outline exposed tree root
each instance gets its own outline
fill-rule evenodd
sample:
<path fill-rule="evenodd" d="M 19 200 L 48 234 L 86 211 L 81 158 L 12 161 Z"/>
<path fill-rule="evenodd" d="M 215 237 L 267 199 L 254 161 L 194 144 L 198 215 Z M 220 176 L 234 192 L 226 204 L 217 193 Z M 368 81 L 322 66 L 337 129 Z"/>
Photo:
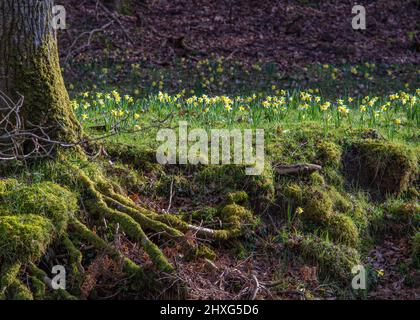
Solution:
<path fill-rule="evenodd" d="M 184 221 L 181 216 L 170 214 L 160 214 L 139 206 L 128 197 L 123 195 L 119 186 L 104 177 L 99 167 L 93 166 L 91 171 L 83 169 L 86 163 L 83 159 L 81 164 L 66 162 L 62 169 L 60 165 L 52 174 L 51 180 L 63 181 L 69 189 L 74 189 L 79 193 L 82 206 L 93 220 L 102 220 L 109 221 L 115 225 L 133 241 L 140 245 L 144 250 L 157 270 L 163 272 L 172 272 L 174 268 L 162 251 L 148 236 L 146 232 L 152 232 L 173 241 L 177 241 L 187 245 L 191 248 L 192 244 L 187 240 L 192 234 L 214 240 L 223 240 L 241 235 L 242 229 L 242 218 L 252 219 L 252 214 L 243 207 L 233 204 L 228 205 L 221 212 L 224 217 L 223 229 L 215 230 L 200 226 L 195 226 Z M 65 227 L 51 236 L 58 244 L 68 252 L 69 262 L 66 268 L 71 273 L 72 287 L 76 287 L 83 282 L 84 270 L 82 263 L 83 255 L 75 244 L 77 240 L 90 244 L 97 252 L 106 253 L 113 259 L 122 262 L 124 272 L 130 277 L 134 277 L 141 283 L 148 280 L 143 268 L 127 257 L 84 224 L 75 212 L 70 212 L 62 219 L 66 219 Z M 10 263 L 4 264 L 0 276 L 0 299 L 14 296 L 27 299 L 43 299 L 46 295 L 46 289 L 52 289 L 51 280 L 44 271 L 36 266 L 36 260 L 42 256 L 42 250 L 36 258 L 30 259 L 13 258 Z M 22 265 L 27 265 L 31 282 L 31 291 L 17 278 Z M 53 295 L 59 298 L 74 299 L 70 293 L 64 290 L 54 290 Z M 42 209 L 40 213 L 48 222 L 51 218 Z M 46 168 L 49 175 L 51 168 Z M 53 175 L 59 170 L 58 176 Z M 13 264 L 13 259 L 19 260 Z M 19 213 L 14 214 L 25 214 L 26 212 Z"/>
<path fill-rule="evenodd" d="M 113 259 L 118 260 L 122 260 L 124 264 L 124 271 L 129 275 L 134 276 L 138 276 L 143 279 L 144 275 L 142 268 L 136 264 L 130 259 L 126 257 L 119 251 L 107 243 L 79 221 L 75 219 L 71 224 L 73 228 L 75 233 L 84 240 L 94 246 L 98 250 L 103 252 L 107 252 Z"/>
<path fill-rule="evenodd" d="M 19 262 L 9 264 L 7 263 L 3 265 L 1 270 L 0 287 L 0 299 L 4 299 L 6 291 L 16 280 L 21 267 L 21 263 Z"/>

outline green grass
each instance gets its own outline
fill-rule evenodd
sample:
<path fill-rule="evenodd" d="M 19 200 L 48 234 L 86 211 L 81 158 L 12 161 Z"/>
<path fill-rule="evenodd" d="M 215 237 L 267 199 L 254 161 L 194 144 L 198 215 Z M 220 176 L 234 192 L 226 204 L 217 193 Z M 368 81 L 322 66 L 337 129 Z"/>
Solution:
<path fill-rule="evenodd" d="M 281 91 L 279 95 L 258 95 L 227 97 L 229 96 L 185 96 L 181 94 L 171 95 L 164 93 L 136 99 L 129 95 L 121 96 L 116 90 L 109 93 L 84 93 L 73 100 L 73 106 L 78 117 L 84 126 L 94 134 L 113 133 L 126 133 L 140 131 L 154 132 L 148 127 L 157 127 L 157 123 L 166 119 L 166 126 L 176 126 L 178 121 L 187 121 L 190 128 L 234 128 L 266 129 L 268 135 L 280 130 L 285 131 L 297 125 L 306 126 L 313 122 L 322 126 L 324 136 L 330 131 L 342 128 L 360 129 L 369 128 L 376 129 L 387 138 L 418 141 L 420 89 L 414 95 L 403 91 L 385 96 L 368 96 L 361 98 L 345 97 L 335 100 L 328 100 L 312 91 Z"/>
<path fill-rule="evenodd" d="M 282 73 L 273 63 L 259 63 L 249 66 L 236 61 L 213 56 L 209 59 L 197 61 L 179 59 L 169 66 L 157 68 L 144 61 L 133 63 L 126 61 L 104 61 L 74 66 L 76 74 L 83 75 L 83 81 L 72 81 L 71 71 L 66 72 L 76 114 L 85 127 L 94 135 L 102 135 L 106 133 L 120 133 L 117 138 L 137 144 L 154 144 L 157 123 L 166 118 L 165 126 L 176 126 L 179 120 L 188 121 L 190 128 L 263 128 L 269 134 L 299 126 L 306 127 L 312 123 L 321 124 L 325 136 L 329 131 L 341 128 L 359 129 L 368 128 L 376 129 L 386 138 L 418 143 L 420 70 L 414 65 L 390 65 L 367 63 L 356 65 L 342 65 L 316 64 Z M 125 132 L 140 131 L 140 134 L 125 135 Z"/>

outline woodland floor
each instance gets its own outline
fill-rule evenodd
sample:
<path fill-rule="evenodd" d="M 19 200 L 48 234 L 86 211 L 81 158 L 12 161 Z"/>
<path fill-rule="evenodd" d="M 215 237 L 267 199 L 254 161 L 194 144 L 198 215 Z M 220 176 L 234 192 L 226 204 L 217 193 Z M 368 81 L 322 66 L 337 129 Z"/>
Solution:
<path fill-rule="evenodd" d="M 144 126 L 154 123 L 153 112 L 150 118 L 145 110 L 156 101 L 159 91 L 175 95 L 184 90 L 186 96 L 205 94 L 212 96 L 261 94 L 261 98 L 283 89 L 296 97 L 303 90 L 318 89 L 323 98 L 330 99 L 355 97 L 359 106 L 364 95 L 386 99 L 389 94 L 401 91 L 414 95 L 420 86 L 419 25 L 420 1 L 371 1 L 366 5 L 368 13 L 368 30 L 356 33 L 351 28 L 351 1 L 216 1 L 192 0 L 144 1 L 132 6 L 123 14 L 112 14 L 98 6 L 96 1 L 62 0 L 68 12 L 68 30 L 59 33 L 61 61 L 66 83 L 72 98 L 79 105 L 98 103 L 97 93 L 116 91 L 132 96 L 139 101 L 129 112 L 144 109 Z M 299 243 L 302 234 L 319 237 L 328 244 L 333 242 L 316 228 L 306 226 L 297 215 L 279 215 L 280 209 L 274 206 L 268 215 L 263 215 L 252 235 L 252 239 L 242 238 L 214 244 L 202 239 L 197 242 L 210 246 L 216 257 L 187 258 L 181 245 L 169 244 L 161 240 L 158 234 L 152 234 L 167 258 L 176 267 L 176 274 L 156 273 L 161 286 L 145 293 L 134 293 L 120 263 L 113 260 L 106 253 L 96 254 L 91 246 L 81 243 L 79 249 L 84 255 L 85 272 L 79 298 L 99 299 L 149 298 L 154 299 L 249 299 L 256 293 L 258 299 L 420 299 L 420 272 L 412 264 L 412 228 L 418 233 L 418 155 L 414 177 L 410 191 L 390 200 L 391 205 L 400 201 L 415 203 L 415 213 L 410 221 L 396 222 L 410 228 L 410 232 L 374 232 L 360 250 L 363 264 L 368 265 L 371 278 L 368 289 L 358 294 L 324 274 L 329 263 L 322 259 L 325 252 L 314 258 L 306 259 L 288 249 L 288 245 Z M 134 202 L 161 214 L 187 212 L 216 207 L 223 202 L 228 192 L 241 190 L 235 183 L 195 183 L 199 173 L 183 168 L 170 168 L 160 175 L 150 168 L 138 168 L 115 157 L 111 156 L 99 157 L 100 165 L 106 170 L 110 168 L 111 176 L 127 183 L 126 192 Z M 340 147 L 371 135 L 377 140 L 402 145 L 409 151 L 419 152 L 418 124 L 399 127 L 389 119 L 370 131 L 361 124 L 349 124 L 342 129 L 332 126 L 327 133 L 319 120 L 311 122 L 275 121 L 261 124 L 274 138 L 268 142 L 269 160 L 276 164 L 310 161 L 322 164 L 318 154 L 321 141 L 327 140 Z M 106 222 L 93 231 L 97 234 L 106 234 L 113 245 L 133 261 L 153 271 L 153 266 L 145 251 L 121 232 L 110 236 Z M 144 151 L 154 147 L 155 128 L 137 135 L 117 134 L 104 142 L 116 145 L 129 145 Z M 104 135 L 101 115 L 86 111 L 77 114 L 88 132 L 95 135 Z M 50 249 L 39 265 L 46 270 L 54 263 L 67 259 L 65 250 L 58 246 Z M 321 178 L 329 188 L 346 175 L 340 169 L 328 164 Z M 277 199 L 282 199 L 283 188 L 294 182 L 312 187 L 308 177 L 284 181 L 276 175 L 274 185 Z M 371 200 L 367 206 L 369 213 L 381 211 L 381 218 L 387 223 L 388 205 Z M 346 186 L 339 190 L 352 205 L 364 204 L 358 193 Z M 180 110 L 174 120 L 185 119 L 194 121 L 200 115 L 194 111 L 190 114 Z M 210 214 L 199 218 L 210 227 L 222 222 Z M 130 181 L 133 168 L 140 175 L 141 186 Z M 229 124 L 247 125 L 247 121 L 239 117 Z M 38 180 L 37 172 L 30 172 L 28 180 Z M 219 118 L 207 125 L 224 126 Z M 194 126 L 205 126 L 204 121 L 198 119 Z M 89 33 L 93 30 L 92 41 L 88 42 Z M 98 31 L 110 21 L 114 23 Z"/>
<path fill-rule="evenodd" d="M 180 58 L 193 62 L 220 57 L 249 66 L 252 75 L 254 64 L 273 65 L 280 75 L 273 81 L 288 86 L 310 87 L 318 86 L 328 93 L 340 88 L 352 92 L 389 92 L 409 83 L 417 89 L 419 78 L 415 67 L 420 62 L 419 51 L 419 21 L 420 9 L 418 1 L 372 1 L 366 5 L 368 16 L 368 30 L 355 33 L 350 27 L 352 1 L 325 1 L 321 3 L 309 1 L 258 1 L 258 6 L 252 1 L 195 1 L 187 0 L 165 1 L 147 1 L 140 5 L 134 5 L 111 26 L 94 34 L 92 44 L 85 47 L 86 37 L 81 38 L 70 47 L 76 36 L 99 27 L 112 20 L 109 15 L 95 5 L 95 1 L 76 1 L 68 0 L 70 30 L 60 34 L 61 58 L 69 63 L 65 64 L 66 80 L 77 85 L 72 79 L 81 77 L 93 83 L 84 87 L 90 89 L 94 83 L 100 88 L 119 87 L 122 91 L 139 86 L 146 93 L 156 90 L 146 85 L 153 80 L 159 81 L 164 77 L 164 90 L 169 91 L 184 88 L 190 76 L 178 67 Z M 239 259 L 221 250 L 214 265 L 204 261 L 185 263 L 176 263 L 177 252 L 173 252 L 173 260 L 179 269 L 179 280 L 189 286 L 185 297 L 193 299 L 214 298 L 243 298 L 250 294 L 254 284 L 249 274 L 254 273 L 261 282 L 269 282 L 280 275 L 277 255 L 271 258 L 265 254 L 258 256 L 253 255 Z M 387 237 L 373 247 L 365 260 L 376 270 L 383 270 L 385 275 L 379 278 L 374 290 L 369 292 L 368 297 L 375 299 L 414 299 L 419 297 L 419 289 L 404 285 L 408 271 L 400 266 L 409 258 L 408 239 Z M 299 299 L 311 296 L 331 299 L 335 297 L 331 289 L 325 288 L 313 274 L 315 266 L 300 264 L 291 259 L 286 269 L 280 272 L 286 284 L 284 290 L 267 290 L 259 293 L 261 298 L 282 298 Z M 377 71 L 378 80 L 365 86 L 339 79 L 335 82 L 325 81 L 307 66 L 328 63 L 333 66 L 362 65 L 367 62 L 401 67 L 394 82 L 390 79 L 383 80 L 392 83 L 383 89 L 381 79 L 383 71 Z M 139 202 L 159 211 L 166 210 L 168 198 L 157 202 L 146 197 L 135 196 Z M 175 196 L 172 205 L 174 210 L 187 210 L 193 208 L 190 198 Z M 127 80 L 126 69 L 136 63 L 140 64 L 144 74 Z M 96 82 L 98 69 L 102 66 L 109 68 L 110 76 L 104 75 L 106 85 Z M 266 92 L 273 80 L 269 73 L 264 80 L 258 82 L 257 88 Z M 74 62 L 93 63 L 91 68 L 73 68 Z M 409 275 L 418 284 L 419 273 Z M 240 290 L 233 288 L 235 281 L 239 283 Z M 216 93 L 224 90 L 216 87 Z M 181 85 L 179 79 L 185 80 Z"/>

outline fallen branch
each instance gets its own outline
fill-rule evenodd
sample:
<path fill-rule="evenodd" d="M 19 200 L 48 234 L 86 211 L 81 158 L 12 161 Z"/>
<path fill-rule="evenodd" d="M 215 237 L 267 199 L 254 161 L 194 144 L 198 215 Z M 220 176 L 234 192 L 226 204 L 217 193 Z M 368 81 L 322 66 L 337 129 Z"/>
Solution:
<path fill-rule="evenodd" d="M 125 36 L 129 41 L 132 45 L 135 45 L 135 42 L 130 36 L 126 30 L 126 29 L 122 23 L 116 16 L 116 15 L 107 8 L 106 7 L 102 2 L 98 2 L 99 5 L 102 10 L 113 20 L 117 23 L 124 34 Z"/>
<path fill-rule="evenodd" d="M 314 172 L 322 170 L 322 166 L 313 164 L 297 164 L 293 165 L 281 165 L 275 166 L 275 171 L 280 175 L 285 175 L 304 174 L 310 174 Z"/>

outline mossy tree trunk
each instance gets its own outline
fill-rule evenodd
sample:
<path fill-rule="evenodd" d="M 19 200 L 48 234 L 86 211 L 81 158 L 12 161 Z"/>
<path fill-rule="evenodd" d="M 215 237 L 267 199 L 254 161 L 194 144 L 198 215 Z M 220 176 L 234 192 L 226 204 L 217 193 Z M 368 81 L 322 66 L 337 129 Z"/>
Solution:
<path fill-rule="evenodd" d="M 81 128 L 72 110 L 68 93 L 65 87 L 60 68 L 56 36 L 56 31 L 53 26 L 53 0 L 0 0 L 0 90 L 16 101 L 20 95 L 24 96 L 24 103 L 21 113 L 25 127 L 30 127 L 29 122 L 37 126 L 41 126 L 46 128 L 51 139 L 69 142 L 74 142 L 78 140 L 81 134 Z"/>

